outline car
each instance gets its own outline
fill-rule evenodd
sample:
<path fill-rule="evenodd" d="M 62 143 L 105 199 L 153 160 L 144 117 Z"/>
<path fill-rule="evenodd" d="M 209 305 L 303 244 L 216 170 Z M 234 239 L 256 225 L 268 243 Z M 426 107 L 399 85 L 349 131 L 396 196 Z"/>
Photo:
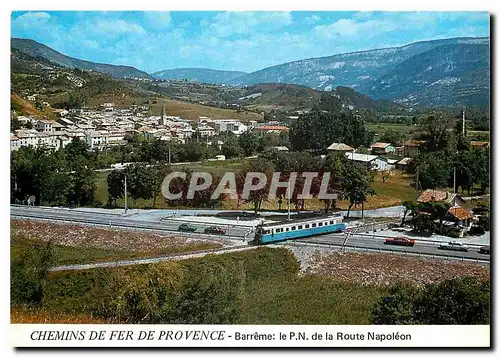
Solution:
<path fill-rule="evenodd" d="M 178 229 L 179 231 L 188 232 L 192 232 L 196 231 L 197 228 L 193 226 L 186 223 L 182 223 L 184 224 L 179 225 Z"/>
<path fill-rule="evenodd" d="M 479 252 L 479 253 L 486 254 L 490 254 L 490 247 L 489 245 L 487 246 L 480 247 Z"/>
<path fill-rule="evenodd" d="M 438 248 L 438 249 L 449 250 L 460 251 L 464 252 L 468 252 L 468 249 L 463 243 L 459 242 L 449 242 L 446 244 L 441 244 Z"/>
<path fill-rule="evenodd" d="M 407 246 L 414 246 L 415 242 L 415 240 L 409 238 L 404 236 L 400 236 L 396 237 L 392 237 L 388 238 L 384 241 L 384 244 L 400 245 Z"/>
<path fill-rule="evenodd" d="M 220 227 L 214 226 L 209 227 L 205 228 L 204 233 L 209 234 L 218 234 L 222 235 L 226 234 L 226 231 Z"/>

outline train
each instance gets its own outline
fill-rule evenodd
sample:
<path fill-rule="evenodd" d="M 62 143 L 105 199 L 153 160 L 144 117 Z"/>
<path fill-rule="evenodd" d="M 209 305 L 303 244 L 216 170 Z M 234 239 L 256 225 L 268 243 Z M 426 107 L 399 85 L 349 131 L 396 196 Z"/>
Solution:
<path fill-rule="evenodd" d="M 302 219 L 298 220 L 261 224 L 256 227 L 255 236 L 252 243 L 258 245 L 274 243 L 294 239 L 305 238 L 323 234 L 342 232 L 347 228 L 343 222 L 343 216 L 340 214 L 335 214 L 333 215 Z"/>

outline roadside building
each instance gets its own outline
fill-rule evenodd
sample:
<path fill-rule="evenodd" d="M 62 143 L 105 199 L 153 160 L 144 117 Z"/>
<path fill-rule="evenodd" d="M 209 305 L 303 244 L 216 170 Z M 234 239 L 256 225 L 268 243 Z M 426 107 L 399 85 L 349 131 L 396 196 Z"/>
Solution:
<path fill-rule="evenodd" d="M 355 149 L 352 147 L 343 143 L 332 143 L 327 149 L 328 151 L 347 152 L 353 152 Z"/>
<path fill-rule="evenodd" d="M 414 158 L 417 157 L 420 149 L 425 143 L 425 141 L 419 140 L 407 140 L 406 142 L 405 140 L 403 147 L 404 147 L 403 152 L 404 157 Z"/>
<path fill-rule="evenodd" d="M 395 147 L 391 143 L 377 142 L 371 146 L 371 147 L 373 154 L 377 155 L 381 155 L 390 154 L 395 152 Z"/>
<path fill-rule="evenodd" d="M 53 124 L 54 122 L 49 120 L 43 119 L 42 120 L 38 120 L 36 124 L 36 128 L 38 131 L 45 132 L 51 132 L 53 129 Z"/>
<path fill-rule="evenodd" d="M 396 162 L 395 167 L 396 165 L 396 169 L 400 170 L 404 170 L 404 171 L 408 170 L 410 162 L 412 161 L 412 158 L 406 157 Z"/>
<path fill-rule="evenodd" d="M 366 166 L 368 170 L 384 171 L 389 169 L 386 159 L 380 157 L 375 155 L 363 154 L 352 152 L 346 152 L 345 155 L 349 160 L 353 161 Z"/>
<path fill-rule="evenodd" d="M 289 128 L 285 126 L 277 125 L 262 125 L 264 126 L 259 126 L 254 129 L 255 130 L 258 132 L 265 134 L 269 133 L 273 133 L 280 134 L 278 133 L 289 131 Z"/>
<path fill-rule="evenodd" d="M 481 141 L 472 141 L 470 142 L 472 149 L 488 149 L 490 146 L 489 142 Z"/>
<path fill-rule="evenodd" d="M 467 207 L 466 201 L 458 194 L 454 193 L 450 193 L 446 191 L 442 191 L 433 189 L 427 189 L 418 197 L 417 202 L 424 204 L 434 202 L 440 202 L 449 204 L 453 206 Z"/>
<path fill-rule="evenodd" d="M 229 132 L 231 132 L 235 135 L 238 136 L 247 131 L 248 127 L 242 123 L 238 121 L 230 119 L 228 120 L 218 120 L 214 122 L 217 134 Z"/>

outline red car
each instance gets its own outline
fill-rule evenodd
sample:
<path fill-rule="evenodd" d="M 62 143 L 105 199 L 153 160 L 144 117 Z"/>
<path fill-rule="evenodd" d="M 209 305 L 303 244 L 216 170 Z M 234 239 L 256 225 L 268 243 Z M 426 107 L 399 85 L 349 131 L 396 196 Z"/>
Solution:
<path fill-rule="evenodd" d="M 403 236 L 399 236 L 399 237 L 392 238 L 387 238 L 384 243 L 385 244 L 401 245 L 406 246 L 414 246 L 415 242 L 415 240 Z"/>
<path fill-rule="evenodd" d="M 205 228 L 204 233 L 207 234 L 214 234 L 225 235 L 226 233 L 226 231 L 220 227 L 214 226 L 210 227 Z"/>

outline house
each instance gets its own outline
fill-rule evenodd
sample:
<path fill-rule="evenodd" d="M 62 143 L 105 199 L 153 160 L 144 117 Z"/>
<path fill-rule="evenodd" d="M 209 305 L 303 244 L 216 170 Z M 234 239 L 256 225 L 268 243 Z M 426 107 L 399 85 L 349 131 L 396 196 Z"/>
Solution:
<path fill-rule="evenodd" d="M 200 125 L 196 129 L 200 138 L 204 138 L 213 137 L 215 134 L 215 129 L 209 126 L 204 125 Z"/>
<path fill-rule="evenodd" d="M 289 131 L 289 128 L 284 126 L 278 125 L 262 125 L 264 126 L 259 126 L 254 129 L 255 130 L 258 132 L 265 134 L 266 133 L 274 133 L 278 134 L 282 132 Z"/>
<path fill-rule="evenodd" d="M 371 146 L 372 152 L 376 155 L 381 155 L 393 153 L 395 152 L 395 146 L 389 143 L 380 142 L 376 142 Z"/>
<path fill-rule="evenodd" d="M 420 149 L 425 143 L 425 141 L 419 140 L 408 140 L 404 142 L 403 149 L 403 156 L 406 157 L 413 158 L 417 157 Z"/>
<path fill-rule="evenodd" d="M 75 124 L 74 122 L 66 118 L 60 118 L 56 121 L 60 124 L 67 127 L 72 126 L 76 125 Z"/>
<path fill-rule="evenodd" d="M 353 152 L 355 149 L 350 146 L 343 143 L 333 143 L 326 149 L 329 151 L 348 152 Z"/>
<path fill-rule="evenodd" d="M 490 145 L 489 142 L 479 141 L 471 141 L 470 143 L 472 148 L 475 149 L 489 148 Z"/>
<path fill-rule="evenodd" d="M 15 134 L 11 133 L 10 134 L 10 150 L 13 151 L 18 150 L 20 146 L 20 141 L 18 137 Z"/>
<path fill-rule="evenodd" d="M 421 194 L 417 200 L 417 202 L 424 204 L 429 203 L 436 202 L 440 202 L 448 204 L 453 207 L 461 207 L 468 208 L 467 202 L 458 194 L 454 193 L 451 193 L 443 191 L 431 189 L 427 189 Z"/>
<path fill-rule="evenodd" d="M 223 120 L 219 120 L 215 122 L 214 121 L 215 127 L 215 129 L 218 134 L 225 132 L 231 132 L 237 136 L 238 136 L 247 131 L 248 127 L 240 122 L 235 120 L 229 119 L 225 119 Z"/>
<path fill-rule="evenodd" d="M 54 121 L 54 122 L 50 123 L 52 124 L 52 131 L 56 132 L 60 132 L 65 128 L 64 125 L 63 125 L 59 123 Z"/>
<path fill-rule="evenodd" d="M 36 122 L 36 129 L 43 132 L 51 132 L 53 129 L 53 123 L 55 123 L 49 120 L 43 119 Z"/>
<path fill-rule="evenodd" d="M 86 134 L 86 140 L 91 149 L 99 148 L 100 149 L 106 146 L 108 142 L 108 134 L 107 132 L 97 131 L 88 131 Z"/>
<path fill-rule="evenodd" d="M 389 169 L 387 165 L 387 160 L 375 155 L 363 154 L 352 152 L 346 152 L 345 155 L 348 159 L 364 165 L 371 170 L 384 171 Z"/>
<path fill-rule="evenodd" d="M 388 170 L 392 170 L 395 169 L 396 165 L 396 163 L 399 161 L 396 159 L 387 159 L 387 168 Z"/>
<path fill-rule="evenodd" d="M 446 221 L 453 223 L 458 226 L 465 227 L 466 230 L 470 229 L 474 216 L 472 212 L 469 208 L 465 200 L 459 195 L 455 193 L 450 193 L 443 191 L 428 189 L 422 193 L 416 201 L 424 206 L 421 210 L 424 214 L 428 209 L 427 204 L 437 202 L 448 204 L 450 207 L 445 217 Z M 463 230 L 462 232 L 459 234 L 463 234 Z"/>
<path fill-rule="evenodd" d="M 67 115 L 68 113 L 69 115 L 69 111 L 64 109 L 53 109 L 54 114 L 58 115 L 59 117 L 63 117 Z"/>
<path fill-rule="evenodd" d="M 396 169 L 401 170 L 407 170 L 409 166 L 409 164 L 412 160 L 412 158 L 406 157 L 396 162 L 395 167 L 396 165 Z"/>

